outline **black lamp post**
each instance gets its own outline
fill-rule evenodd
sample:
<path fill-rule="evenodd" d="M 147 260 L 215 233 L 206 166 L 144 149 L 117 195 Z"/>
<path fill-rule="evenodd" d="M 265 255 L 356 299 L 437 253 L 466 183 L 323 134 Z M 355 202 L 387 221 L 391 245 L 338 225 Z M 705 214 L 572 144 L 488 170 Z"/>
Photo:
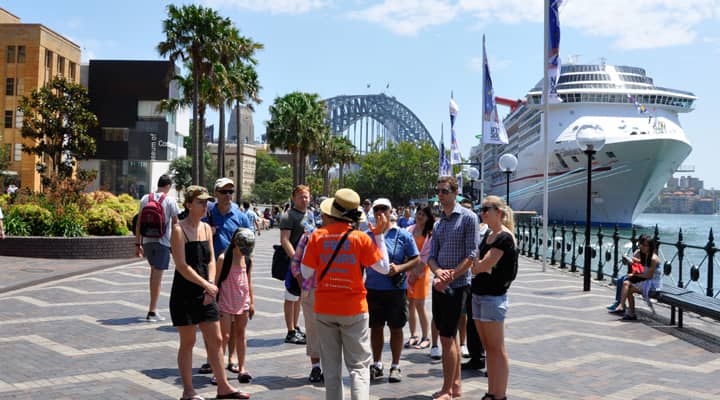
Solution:
<path fill-rule="evenodd" d="M 473 167 L 472 167 L 468 169 L 468 175 L 470 179 L 471 185 L 470 191 L 471 199 L 475 203 L 476 198 L 475 193 L 475 188 L 474 186 L 475 182 L 479 177 L 479 172 L 477 168 Z M 480 201 L 483 199 L 479 199 Z"/>
<path fill-rule="evenodd" d="M 513 154 L 507 153 L 501 156 L 498 163 L 500 169 L 506 173 L 506 202 L 509 207 L 510 205 L 509 197 L 510 191 L 510 175 L 514 172 L 517 167 L 518 163 L 518 159 Z"/>
<path fill-rule="evenodd" d="M 583 278 L 583 291 L 590 291 L 591 275 L 591 248 L 590 244 L 591 214 L 592 184 L 592 165 L 593 155 L 603 147 L 605 143 L 605 135 L 603 129 L 597 125 L 583 125 L 578 130 L 576 136 L 576 141 L 578 146 L 587 156 L 587 181 L 586 204 L 585 239 L 584 257 Z"/>

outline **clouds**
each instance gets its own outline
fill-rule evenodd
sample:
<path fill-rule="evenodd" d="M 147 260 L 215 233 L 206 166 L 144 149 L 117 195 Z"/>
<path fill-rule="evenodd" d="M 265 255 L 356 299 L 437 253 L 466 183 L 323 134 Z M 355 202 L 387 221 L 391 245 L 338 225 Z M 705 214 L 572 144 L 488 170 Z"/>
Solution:
<path fill-rule="evenodd" d="M 236 8 L 259 12 L 268 12 L 272 14 L 303 14 L 318 9 L 324 8 L 332 4 L 332 0 L 206 0 L 207 5 L 214 8 Z"/>
<path fill-rule="evenodd" d="M 588 0 L 567 0 L 561 8 L 561 26 L 577 29 L 588 35 L 614 38 L 614 45 L 621 49 L 659 48 L 692 43 L 698 38 L 697 28 L 703 23 L 716 23 L 720 16 L 720 0 L 606 0 L 602 1 Z M 384 0 L 361 9 L 348 12 L 349 17 L 377 24 L 394 33 L 401 35 L 415 35 L 433 27 L 454 22 L 461 17 L 469 17 L 471 24 L 482 27 L 495 23 L 510 24 L 543 23 L 543 2 L 538 0 Z"/>

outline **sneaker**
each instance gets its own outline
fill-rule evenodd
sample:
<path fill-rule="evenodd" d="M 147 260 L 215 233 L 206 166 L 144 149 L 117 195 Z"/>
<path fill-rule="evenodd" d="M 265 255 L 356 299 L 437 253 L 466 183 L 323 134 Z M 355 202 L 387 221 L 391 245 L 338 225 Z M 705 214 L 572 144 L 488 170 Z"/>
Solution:
<path fill-rule="evenodd" d="M 389 373 L 388 382 L 393 383 L 401 382 L 402 380 L 401 370 L 399 368 L 395 367 L 391 367 Z"/>
<path fill-rule="evenodd" d="M 466 362 L 461 364 L 461 369 L 464 370 L 480 370 L 484 368 L 485 368 L 485 358 L 480 358 L 482 359 L 470 359 L 470 360 Z"/>
<path fill-rule="evenodd" d="M 432 346 L 430 351 L 430 355 L 431 359 L 436 360 L 440 360 L 441 358 L 441 352 L 439 347 L 437 346 Z"/>
<path fill-rule="evenodd" d="M 306 342 L 305 338 L 299 335 L 294 331 L 291 331 L 286 335 L 285 342 L 286 343 L 305 345 L 307 343 Z"/>
<path fill-rule="evenodd" d="M 303 332 L 299 326 L 294 328 L 297 335 L 301 336 L 302 338 L 306 338 L 306 335 L 304 331 Z"/>
<path fill-rule="evenodd" d="M 619 301 L 615 301 L 614 303 L 608 306 L 607 307 L 608 310 L 614 310 L 618 307 L 620 303 Z"/>
<path fill-rule="evenodd" d="M 461 356 L 464 358 L 470 358 L 470 354 L 466 345 L 462 345 L 461 348 Z"/>
<path fill-rule="evenodd" d="M 147 313 L 146 320 L 148 322 L 156 322 L 165 321 L 165 318 L 156 312 L 152 312 L 152 311 Z"/>
<path fill-rule="evenodd" d="M 622 321 L 637 321 L 637 319 L 638 319 L 636 315 L 625 314 L 621 320 Z"/>
<path fill-rule="evenodd" d="M 324 381 L 324 375 L 323 375 L 320 367 L 313 367 L 310 374 L 309 378 L 309 382 L 314 383 L 316 383 Z"/>
<path fill-rule="evenodd" d="M 370 368 L 370 379 L 372 380 L 376 380 L 384 376 L 382 369 L 375 366 L 376 365 L 371 365 Z"/>

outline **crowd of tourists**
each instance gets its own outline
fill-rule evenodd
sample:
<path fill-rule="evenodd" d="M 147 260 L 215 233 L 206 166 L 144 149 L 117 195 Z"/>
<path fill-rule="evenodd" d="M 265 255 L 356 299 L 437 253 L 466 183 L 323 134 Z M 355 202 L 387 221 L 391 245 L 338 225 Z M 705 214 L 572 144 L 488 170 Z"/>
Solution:
<path fill-rule="evenodd" d="M 248 399 L 250 394 L 236 389 L 229 381 L 226 369 L 237 374 L 238 383 L 249 383 L 253 378 L 245 364 L 246 326 L 255 313 L 252 272 L 255 237 L 271 225 L 280 228 L 280 242 L 275 248 L 272 270 L 284 279 L 284 319 L 287 331 L 284 342 L 305 345 L 310 364 L 309 382 L 325 386 L 325 399 L 344 399 L 343 363 L 349 374 L 351 399 L 369 399 L 371 381 L 401 382 L 403 378 L 400 357 L 404 349 L 429 350 L 432 357 L 442 359 L 443 382 L 432 398 L 444 400 L 462 397 L 461 369 L 487 369 L 488 389 L 482 400 L 505 399 L 509 372 L 504 340 L 504 321 L 508 306 L 507 290 L 517 271 L 517 252 L 513 230 L 513 212 L 500 197 L 490 196 L 483 199 L 478 212 L 458 202 L 458 184 L 454 177 L 440 177 L 435 188 L 438 198 L 436 206 L 394 207 L 389 198 L 362 199 L 353 189 L 343 188 L 314 204 L 308 186 L 298 185 L 291 194 L 292 201 L 284 212 L 270 213 L 273 222 L 264 225 L 264 218 L 247 203 L 242 208 L 233 202 L 234 182 L 224 177 L 215 182 L 213 194 L 201 186 L 190 186 L 184 190 L 184 213 L 180 213 L 176 200 L 169 196 L 170 179 L 164 175 L 158 182 L 158 191 L 141 199 L 141 211 L 136 230 L 137 255 L 146 257 L 151 266 L 148 322 L 165 319 L 156 310 L 162 275 L 172 257 L 176 268 L 170 298 L 170 317 L 179 334 L 178 367 L 183 387 L 182 400 L 202 400 L 192 386 L 192 356 L 198 327 L 202 332 L 208 359 L 198 368 L 200 373 L 212 373 L 218 399 Z M 385 325 L 389 330 L 389 369 L 384 365 Z M 146 227 L 158 219 L 164 227 L 156 233 Z M 432 300 L 432 316 L 427 316 L 425 300 Z M 407 324 L 410 335 L 406 338 L 404 330 Z M 302 311 L 304 330 L 299 326 Z"/>

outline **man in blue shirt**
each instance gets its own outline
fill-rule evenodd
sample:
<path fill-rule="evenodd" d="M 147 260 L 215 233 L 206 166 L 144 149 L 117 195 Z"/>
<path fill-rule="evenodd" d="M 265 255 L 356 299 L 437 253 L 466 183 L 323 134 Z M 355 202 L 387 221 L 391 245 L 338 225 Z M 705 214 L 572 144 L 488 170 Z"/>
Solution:
<path fill-rule="evenodd" d="M 445 176 L 438 179 L 436 189 L 441 207 L 441 214 L 433 233 L 428 263 L 435 276 L 433 281 L 432 300 L 433 319 L 439 332 L 442 348 L 443 388 L 432 397 L 444 400 L 459 396 L 461 392 L 460 361 L 460 349 L 456 337 L 461 311 L 469 293 L 471 275 L 469 270 L 476 255 L 479 242 L 478 225 L 478 217 L 472 211 L 460 206 L 456 201 L 458 183 L 454 177 Z"/>

